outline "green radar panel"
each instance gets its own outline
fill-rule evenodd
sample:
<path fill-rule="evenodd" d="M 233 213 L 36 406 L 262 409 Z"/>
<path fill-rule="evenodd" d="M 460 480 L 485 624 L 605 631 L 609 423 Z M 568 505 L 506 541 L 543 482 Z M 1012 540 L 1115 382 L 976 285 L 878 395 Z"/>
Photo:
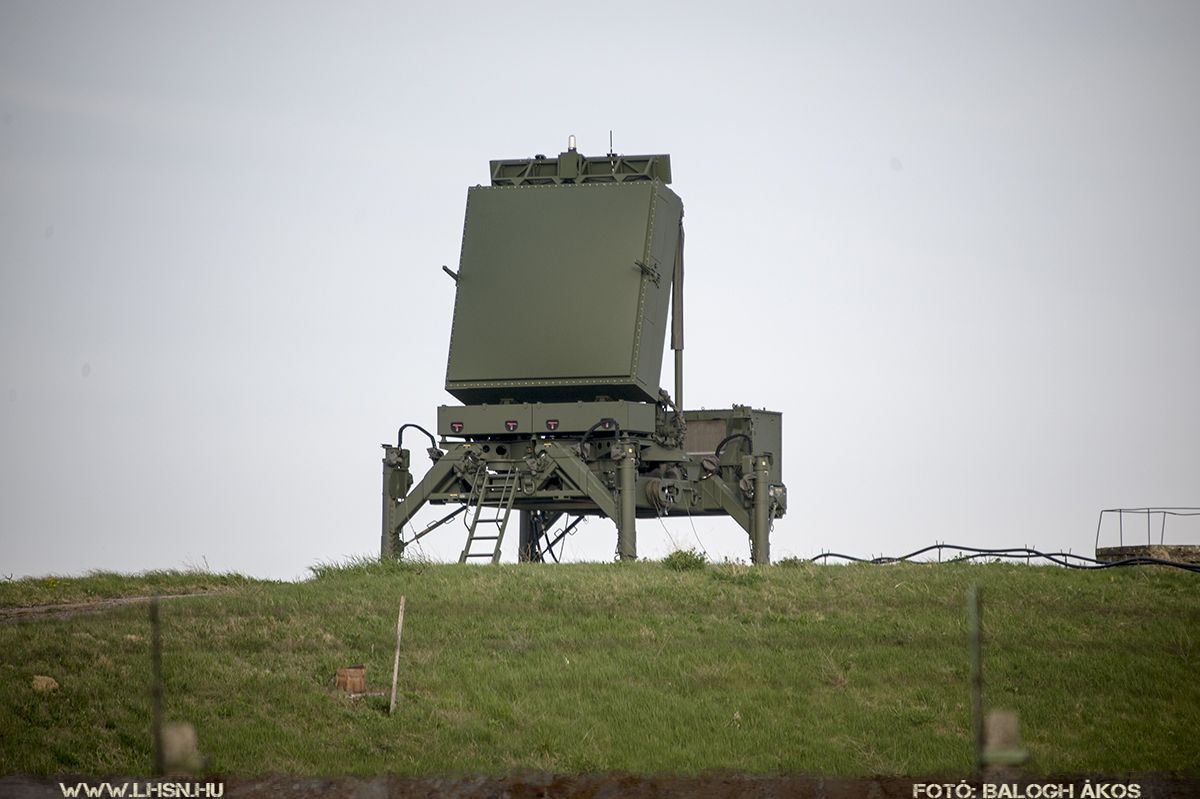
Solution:
<path fill-rule="evenodd" d="M 675 261 L 680 257 L 682 201 L 666 184 L 671 175 L 667 156 L 588 158 L 568 151 L 555 159 L 492 162 L 493 185 L 469 188 L 447 369 L 446 390 L 463 403 L 591 401 L 598 397 L 645 402 L 659 400 L 660 375 Z"/>

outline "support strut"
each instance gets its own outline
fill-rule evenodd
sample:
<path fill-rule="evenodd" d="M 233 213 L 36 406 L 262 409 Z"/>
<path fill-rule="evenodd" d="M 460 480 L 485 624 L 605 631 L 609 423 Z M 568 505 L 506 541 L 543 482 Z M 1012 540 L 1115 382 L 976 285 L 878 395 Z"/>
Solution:
<path fill-rule="evenodd" d="M 770 565 L 769 546 L 770 516 L 769 458 L 758 454 L 754 459 L 754 483 L 753 516 L 751 535 L 751 561 L 757 565 Z"/>
<path fill-rule="evenodd" d="M 620 517 L 618 521 L 618 540 L 617 553 L 620 560 L 636 560 L 636 484 L 637 458 L 634 444 L 626 437 L 617 445 L 619 458 L 618 464 Z"/>

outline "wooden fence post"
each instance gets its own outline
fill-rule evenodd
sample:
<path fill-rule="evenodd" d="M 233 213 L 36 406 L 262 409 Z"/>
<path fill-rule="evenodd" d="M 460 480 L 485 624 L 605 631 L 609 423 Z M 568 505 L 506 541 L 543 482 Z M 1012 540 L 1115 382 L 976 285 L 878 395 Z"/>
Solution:
<path fill-rule="evenodd" d="M 399 611 L 396 632 L 396 642 L 393 673 L 390 702 L 389 707 L 389 715 L 393 715 L 396 705 L 399 662 L 402 631 L 405 611 L 406 598 L 403 595 L 400 600 Z"/>

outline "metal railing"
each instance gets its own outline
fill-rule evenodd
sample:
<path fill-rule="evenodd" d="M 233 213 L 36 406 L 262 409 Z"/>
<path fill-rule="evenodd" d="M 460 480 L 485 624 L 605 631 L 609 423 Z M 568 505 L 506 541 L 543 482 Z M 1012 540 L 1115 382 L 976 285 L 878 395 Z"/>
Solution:
<path fill-rule="evenodd" d="M 1159 523 L 1159 545 L 1163 545 L 1165 541 L 1165 530 L 1167 517 L 1185 517 L 1200 516 L 1200 507 L 1149 507 L 1145 508 L 1119 508 L 1102 510 L 1098 520 L 1095 547 L 1100 547 L 1100 538 L 1106 514 L 1116 514 L 1118 519 L 1119 546 L 1124 546 L 1124 519 L 1126 515 L 1145 516 L 1146 536 L 1147 534 L 1146 546 L 1153 545 L 1153 522 L 1157 516 Z"/>

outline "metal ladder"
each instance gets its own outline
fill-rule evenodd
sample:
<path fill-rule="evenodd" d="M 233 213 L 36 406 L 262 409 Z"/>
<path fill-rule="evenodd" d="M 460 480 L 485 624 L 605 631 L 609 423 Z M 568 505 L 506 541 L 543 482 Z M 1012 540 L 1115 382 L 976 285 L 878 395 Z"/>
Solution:
<path fill-rule="evenodd" d="M 490 558 L 492 564 L 498 564 L 500 557 L 501 545 L 518 488 L 519 477 L 516 469 L 492 473 L 482 466 L 477 474 L 471 498 L 474 510 L 468 530 L 467 539 L 458 563 L 465 563 L 472 558 Z M 475 541 L 495 542 L 490 551 L 473 552 L 472 547 Z M 490 507 L 496 512 L 496 516 L 485 516 L 484 511 L 490 498 L 495 502 Z M 480 526 L 487 534 L 481 534 Z"/>

